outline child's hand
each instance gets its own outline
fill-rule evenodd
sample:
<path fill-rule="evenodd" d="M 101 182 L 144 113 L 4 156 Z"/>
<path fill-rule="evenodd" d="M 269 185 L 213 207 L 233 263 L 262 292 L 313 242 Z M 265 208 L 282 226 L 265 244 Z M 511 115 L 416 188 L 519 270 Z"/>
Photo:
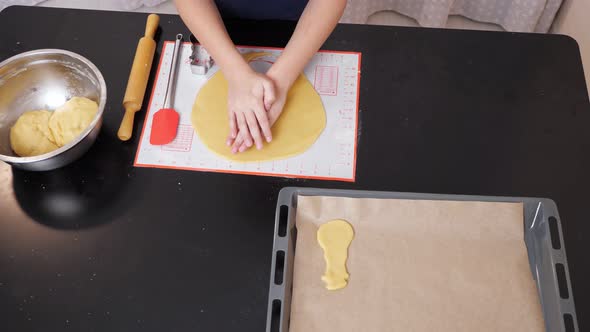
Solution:
<path fill-rule="evenodd" d="M 275 96 L 269 96 L 265 95 L 264 102 L 264 106 L 267 111 L 268 119 L 271 128 L 280 116 L 282 112 L 286 102 L 289 86 L 285 84 L 278 79 L 273 79 L 274 85 L 276 88 L 276 98 L 269 98 Z M 252 145 L 248 143 L 246 135 L 242 134 L 242 130 L 240 130 L 236 138 L 232 140 L 228 140 L 228 145 L 231 145 L 233 153 L 244 152 Z"/>
<path fill-rule="evenodd" d="M 264 141 L 269 142 L 272 140 L 271 125 L 268 114 L 265 107 L 265 100 L 270 103 L 274 102 L 275 96 L 275 87 L 273 81 L 264 75 L 257 73 L 252 70 L 248 70 L 243 75 L 239 75 L 237 79 L 228 80 L 228 106 L 230 134 L 227 141 L 228 146 L 234 144 L 238 137 L 241 141 L 240 145 L 244 144 L 247 149 L 254 143 L 258 149 L 261 149 Z M 240 148 L 237 146 L 236 151 Z"/>
<path fill-rule="evenodd" d="M 276 90 L 276 98 L 272 101 L 265 99 L 265 106 L 268 112 L 268 115 L 271 128 L 278 119 L 282 113 L 287 99 L 287 95 L 289 91 L 290 87 L 286 85 L 282 85 L 280 81 L 276 80 L 272 80 L 275 82 Z"/>

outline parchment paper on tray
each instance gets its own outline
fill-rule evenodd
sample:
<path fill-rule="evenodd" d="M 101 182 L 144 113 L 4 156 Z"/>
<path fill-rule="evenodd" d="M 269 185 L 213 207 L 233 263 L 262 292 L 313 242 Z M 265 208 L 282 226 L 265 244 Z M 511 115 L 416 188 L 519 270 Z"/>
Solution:
<path fill-rule="evenodd" d="M 402 331 L 544 331 L 544 323 L 536 287 L 530 271 L 523 233 L 523 205 L 519 203 L 506 203 L 347 198 L 299 196 L 296 214 L 297 236 L 289 332 Z M 320 224 L 336 218 L 345 219 L 354 226 L 355 237 L 350 246 L 347 266 L 350 276 L 348 286 L 341 290 L 327 291 L 320 279 L 325 267 L 322 250 L 316 240 L 316 232 Z"/>

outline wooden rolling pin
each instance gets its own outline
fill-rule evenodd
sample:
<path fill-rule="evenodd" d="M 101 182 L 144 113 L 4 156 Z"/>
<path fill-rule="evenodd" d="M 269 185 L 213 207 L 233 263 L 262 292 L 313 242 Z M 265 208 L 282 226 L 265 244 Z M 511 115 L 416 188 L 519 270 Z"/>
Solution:
<path fill-rule="evenodd" d="M 125 113 L 118 132 L 119 140 L 126 141 L 132 137 L 134 118 L 135 113 L 141 109 L 149 76 L 156 47 L 156 43 L 154 37 L 159 24 L 159 16 L 155 14 L 148 15 L 146 26 L 145 36 L 140 39 L 138 44 L 128 82 L 123 103 L 125 109 Z"/>

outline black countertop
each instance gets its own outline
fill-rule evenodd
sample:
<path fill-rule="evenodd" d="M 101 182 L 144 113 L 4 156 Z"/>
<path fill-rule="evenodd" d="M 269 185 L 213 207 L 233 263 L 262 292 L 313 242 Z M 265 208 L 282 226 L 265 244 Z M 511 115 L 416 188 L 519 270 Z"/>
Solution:
<path fill-rule="evenodd" d="M 323 48 L 362 52 L 362 75 L 360 89 L 360 125 L 356 183 L 330 182 L 132 167 L 145 110 L 137 114 L 135 135 L 130 142 L 122 143 L 115 137 L 123 113 L 121 104 L 138 38 L 143 35 L 146 14 L 19 7 L 12 7 L 0 13 L 0 60 L 28 50 L 43 48 L 65 48 L 87 57 L 103 72 L 109 90 L 103 128 L 97 142 L 82 159 L 62 169 L 41 173 L 24 172 L 0 164 L 0 330 L 21 331 L 264 331 L 275 206 L 278 191 L 287 185 L 439 193 L 549 197 L 556 201 L 560 209 L 580 330 L 590 329 L 590 267 L 586 259 L 590 246 L 590 221 L 586 207 L 590 182 L 590 107 L 577 43 L 565 36 L 351 25 L 339 25 Z M 246 45 L 284 46 L 294 27 L 293 22 L 227 22 L 233 41 Z M 164 40 L 173 40 L 176 33 L 189 33 L 177 16 L 162 15 L 157 55 Z"/>

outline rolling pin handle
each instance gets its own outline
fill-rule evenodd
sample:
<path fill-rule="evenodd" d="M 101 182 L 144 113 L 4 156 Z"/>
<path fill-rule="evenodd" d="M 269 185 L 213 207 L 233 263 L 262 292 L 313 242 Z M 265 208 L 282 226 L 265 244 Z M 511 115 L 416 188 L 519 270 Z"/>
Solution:
<path fill-rule="evenodd" d="M 118 136 L 120 140 L 125 141 L 129 140 L 132 136 L 134 120 L 134 116 L 135 112 L 131 111 L 126 111 L 124 115 L 124 117 L 121 123 L 120 127 L 118 131 Z"/>
<path fill-rule="evenodd" d="M 159 16 L 156 14 L 150 14 L 148 17 L 146 25 L 145 36 L 151 39 L 155 39 L 155 34 L 159 24 Z"/>

